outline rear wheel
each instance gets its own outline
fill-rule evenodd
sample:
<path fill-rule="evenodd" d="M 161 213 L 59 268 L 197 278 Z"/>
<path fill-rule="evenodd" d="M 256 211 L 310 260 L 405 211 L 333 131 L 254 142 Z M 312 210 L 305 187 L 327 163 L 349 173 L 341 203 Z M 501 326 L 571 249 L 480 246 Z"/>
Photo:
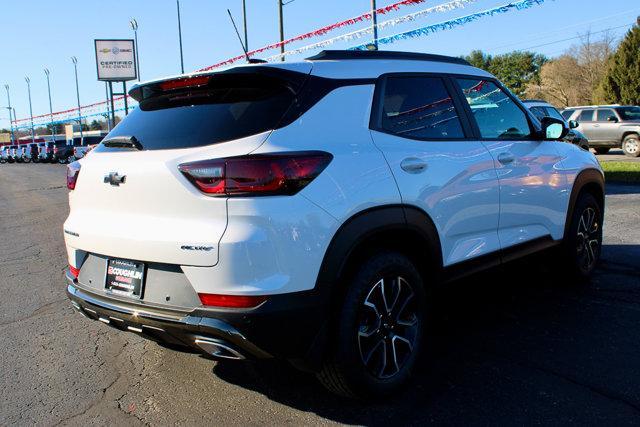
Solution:
<path fill-rule="evenodd" d="M 390 394 L 396 391 L 409 380 L 421 348 L 425 314 L 425 293 L 421 277 L 412 262 L 401 253 L 385 252 L 371 257 L 364 262 L 353 277 L 346 292 L 334 332 L 333 347 L 318 377 L 325 387 L 337 394 L 349 397 L 374 398 Z"/>
<path fill-rule="evenodd" d="M 568 272 L 570 275 L 579 279 L 588 279 L 600 259 L 602 240 L 602 209 L 594 196 L 588 193 L 582 193 L 577 201 L 572 216 L 568 233 L 563 244 L 564 260 L 563 270 Z"/>
<path fill-rule="evenodd" d="M 632 134 L 625 137 L 622 143 L 622 149 L 625 155 L 632 157 L 636 157 L 640 156 L 640 137 L 636 134 Z"/>
<path fill-rule="evenodd" d="M 594 148 L 594 149 L 597 154 L 607 154 L 610 150 L 610 148 L 608 147 L 596 147 L 598 148 Z"/>

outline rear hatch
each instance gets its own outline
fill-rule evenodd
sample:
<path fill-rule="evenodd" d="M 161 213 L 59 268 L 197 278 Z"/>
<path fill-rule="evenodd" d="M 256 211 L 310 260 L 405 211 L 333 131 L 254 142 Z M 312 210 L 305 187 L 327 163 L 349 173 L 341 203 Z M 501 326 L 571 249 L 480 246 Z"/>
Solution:
<path fill-rule="evenodd" d="M 75 189 L 70 192 L 70 214 L 65 224 L 65 237 L 68 247 L 111 257 L 141 261 L 198 266 L 214 266 L 218 260 L 218 245 L 227 225 L 227 198 L 206 196 L 183 176 L 178 167 L 181 163 L 249 154 L 262 144 L 296 99 L 296 95 L 310 72 L 310 66 L 294 71 L 273 67 L 256 66 L 233 69 L 220 73 L 165 80 L 135 87 L 131 93 L 140 103 L 89 155 L 83 158 Z"/>

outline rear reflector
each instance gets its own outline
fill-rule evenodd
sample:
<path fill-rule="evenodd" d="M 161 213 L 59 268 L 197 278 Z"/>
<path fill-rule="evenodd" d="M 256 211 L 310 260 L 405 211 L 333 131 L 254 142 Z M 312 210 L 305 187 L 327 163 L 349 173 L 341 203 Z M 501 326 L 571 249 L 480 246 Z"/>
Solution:
<path fill-rule="evenodd" d="M 265 296 L 245 296 L 223 295 L 199 293 L 198 295 L 201 301 L 204 306 L 231 308 L 254 308 L 266 301 L 267 297 Z"/>
<path fill-rule="evenodd" d="M 288 153 L 269 155 L 254 155 L 239 157 L 201 161 L 179 165 L 179 169 L 201 192 L 215 196 L 251 196 L 274 195 L 292 195 L 298 192 L 312 181 L 325 169 L 332 159 L 331 154 L 323 152 L 310 152 Z"/>
<path fill-rule="evenodd" d="M 70 190 L 74 190 L 76 185 L 81 166 L 79 162 L 73 162 L 67 166 L 67 188 Z"/>
<path fill-rule="evenodd" d="M 79 275 L 80 269 L 74 267 L 70 265 L 69 268 L 69 270 L 72 276 L 76 279 L 77 279 Z"/>
<path fill-rule="evenodd" d="M 211 77 L 209 76 L 198 76 L 196 77 L 186 78 L 166 81 L 159 84 L 160 88 L 164 91 L 172 90 L 181 88 L 196 87 L 207 85 Z"/>

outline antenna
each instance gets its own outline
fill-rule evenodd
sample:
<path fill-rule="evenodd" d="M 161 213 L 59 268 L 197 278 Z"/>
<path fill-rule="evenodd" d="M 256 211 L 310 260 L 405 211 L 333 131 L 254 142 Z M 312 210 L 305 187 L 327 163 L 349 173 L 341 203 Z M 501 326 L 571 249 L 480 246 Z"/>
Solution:
<path fill-rule="evenodd" d="M 238 30 L 232 15 L 229 9 L 227 9 L 228 14 L 232 23 L 241 46 L 246 58 L 247 62 L 250 63 L 251 61 L 248 55 L 248 53 L 247 49 L 244 44 Z"/>

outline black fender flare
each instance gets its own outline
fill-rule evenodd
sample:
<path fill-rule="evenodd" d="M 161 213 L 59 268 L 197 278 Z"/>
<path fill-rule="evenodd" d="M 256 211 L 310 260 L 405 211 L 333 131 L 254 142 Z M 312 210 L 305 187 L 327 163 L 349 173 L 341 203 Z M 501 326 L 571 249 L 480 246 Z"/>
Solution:
<path fill-rule="evenodd" d="M 563 236 L 566 237 L 570 226 L 570 221 L 572 217 L 577 200 L 583 189 L 588 186 L 595 185 L 600 189 L 601 195 L 601 206 L 604 212 L 605 198 L 605 181 L 602 172 L 599 170 L 594 168 L 590 168 L 581 171 L 574 181 L 568 205 Z"/>
<path fill-rule="evenodd" d="M 389 205 L 367 209 L 360 212 L 345 221 L 334 235 L 325 253 L 318 276 L 315 288 L 327 297 L 331 295 L 331 290 L 343 274 L 350 258 L 363 242 L 381 232 L 405 231 L 414 232 L 428 245 L 425 249 L 430 255 L 430 259 L 425 261 L 435 268 L 442 269 L 442 258 L 439 234 L 432 220 L 427 213 L 417 207 L 406 205 Z"/>

